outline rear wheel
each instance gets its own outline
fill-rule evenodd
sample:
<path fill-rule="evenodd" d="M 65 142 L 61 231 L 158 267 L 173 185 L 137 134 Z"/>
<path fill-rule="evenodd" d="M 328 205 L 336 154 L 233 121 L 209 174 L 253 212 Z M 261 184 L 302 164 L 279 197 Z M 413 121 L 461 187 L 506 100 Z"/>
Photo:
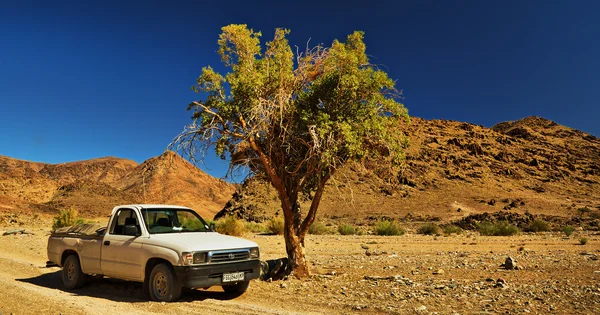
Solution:
<path fill-rule="evenodd" d="M 170 302 L 179 300 L 182 289 L 178 279 L 175 274 L 173 268 L 165 263 L 162 263 L 155 266 L 150 274 L 148 285 L 149 285 L 149 293 L 152 300 Z"/>
<path fill-rule="evenodd" d="M 82 271 L 80 266 L 80 262 L 77 255 L 72 254 L 66 258 L 63 266 L 62 275 L 62 280 L 65 288 L 69 290 L 81 288 L 85 284 L 86 276 Z"/>
<path fill-rule="evenodd" d="M 223 290 L 227 293 L 239 295 L 243 294 L 248 289 L 250 281 L 241 281 L 231 285 L 224 285 L 222 286 Z"/>

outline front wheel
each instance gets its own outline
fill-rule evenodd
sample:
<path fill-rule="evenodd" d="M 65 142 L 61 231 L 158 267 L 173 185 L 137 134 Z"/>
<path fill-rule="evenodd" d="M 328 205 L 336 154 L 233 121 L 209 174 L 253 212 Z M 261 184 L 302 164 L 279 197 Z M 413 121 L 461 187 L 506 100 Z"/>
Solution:
<path fill-rule="evenodd" d="M 155 266 L 150 274 L 149 283 L 149 293 L 152 300 L 163 302 L 161 301 L 169 302 L 176 301 L 180 299 L 182 289 L 178 279 L 175 274 L 173 268 L 165 263 L 162 263 Z"/>
<path fill-rule="evenodd" d="M 239 295 L 243 294 L 248 289 L 250 281 L 240 281 L 235 284 L 229 285 L 223 285 L 222 287 L 224 291 L 224 292 L 232 294 Z"/>
<path fill-rule="evenodd" d="M 80 265 L 79 259 L 77 255 L 71 255 L 66 258 L 63 266 L 62 275 L 62 280 L 65 288 L 69 290 L 81 288 L 85 284 L 86 276 L 82 271 Z"/>

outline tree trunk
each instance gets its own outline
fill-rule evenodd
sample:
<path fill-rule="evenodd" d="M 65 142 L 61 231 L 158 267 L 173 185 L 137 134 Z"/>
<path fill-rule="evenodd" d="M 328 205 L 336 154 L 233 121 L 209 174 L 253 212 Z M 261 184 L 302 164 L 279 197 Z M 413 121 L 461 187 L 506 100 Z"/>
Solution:
<path fill-rule="evenodd" d="M 287 228 L 284 234 L 286 245 L 286 249 L 289 261 L 290 267 L 296 277 L 300 278 L 304 278 L 309 276 L 310 274 L 307 262 L 305 257 L 305 253 L 304 249 L 303 242 L 299 237 L 293 234 L 287 234 Z"/>

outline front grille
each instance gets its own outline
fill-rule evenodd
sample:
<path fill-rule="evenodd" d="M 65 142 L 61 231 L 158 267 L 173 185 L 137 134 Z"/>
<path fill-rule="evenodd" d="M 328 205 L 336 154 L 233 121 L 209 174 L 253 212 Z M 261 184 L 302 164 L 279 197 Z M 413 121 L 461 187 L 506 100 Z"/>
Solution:
<path fill-rule="evenodd" d="M 214 263 L 215 262 L 229 262 L 236 261 L 245 260 L 249 259 L 250 254 L 248 250 L 243 250 L 245 251 L 239 251 L 217 252 L 210 252 L 209 255 L 209 261 Z"/>

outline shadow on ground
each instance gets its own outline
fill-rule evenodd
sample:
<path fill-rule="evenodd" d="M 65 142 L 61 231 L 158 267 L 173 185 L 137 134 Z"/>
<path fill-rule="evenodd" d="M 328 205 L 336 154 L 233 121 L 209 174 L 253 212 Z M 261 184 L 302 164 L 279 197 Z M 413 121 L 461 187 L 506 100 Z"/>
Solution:
<path fill-rule="evenodd" d="M 70 293 L 73 295 L 86 296 L 106 299 L 118 302 L 129 302 L 133 303 L 140 302 L 148 302 L 150 298 L 143 295 L 142 288 L 142 283 L 109 278 L 98 279 L 91 276 L 82 288 L 74 290 L 67 290 L 63 287 L 61 275 L 62 271 L 58 270 L 56 271 L 29 278 L 15 279 L 17 281 L 28 283 L 46 288 L 59 290 Z M 226 293 L 217 288 L 213 288 L 209 291 L 192 289 L 183 289 L 180 301 L 190 302 L 195 301 L 203 301 L 208 299 L 221 300 L 230 300 L 240 296 L 234 294 Z"/>

